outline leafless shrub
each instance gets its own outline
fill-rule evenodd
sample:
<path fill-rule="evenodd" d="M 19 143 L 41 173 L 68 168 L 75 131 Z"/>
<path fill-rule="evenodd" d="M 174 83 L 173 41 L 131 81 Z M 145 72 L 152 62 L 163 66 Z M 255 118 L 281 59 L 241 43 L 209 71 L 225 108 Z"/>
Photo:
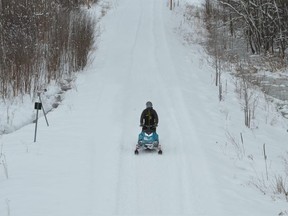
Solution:
<path fill-rule="evenodd" d="M 252 76 L 240 74 L 240 79 L 236 79 L 235 84 L 235 91 L 238 95 L 239 96 L 240 104 L 244 113 L 244 121 L 245 125 L 249 128 L 251 127 L 252 119 L 255 119 L 255 114 L 258 103 L 259 97 L 258 97 L 253 85 L 251 84 L 252 82 Z"/>
<path fill-rule="evenodd" d="M 264 176 L 261 176 L 261 179 L 260 177 L 254 178 L 251 179 L 250 184 L 256 188 L 262 193 L 265 195 L 269 192 L 269 187 L 267 186 L 267 182 L 265 180 Z"/>
<path fill-rule="evenodd" d="M 250 183 L 256 187 L 258 189 L 265 194 L 269 194 L 271 197 L 275 199 L 275 197 L 281 198 L 284 194 L 285 199 L 288 201 L 288 186 L 287 181 L 288 173 L 288 165 L 286 157 L 282 157 L 284 164 L 284 173 L 279 173 L 274 175 L 274 178 L 265 178 L 263 173 L 260 175 L 258 175 L 255 169 L 256 178 L 252 178 Z M 266 166 L 266 175 L 268 175 L 267 168 Z M 287 152 L 286 155 L 288 154 Z"/>
<path fill-rule="evenodd" d="M 283 194 L 288 202 L 288 192 L 287 179 L 283 179 L 283 177 L 279 175 L 277 176 L 275 176 L 274 181 L 272 183 L 272 191 L 276 194 Z"/>
<path fill-rule="evenodd" d="M 243 158 L 245 155 L 245 150 L 244 145 L 243 138 L 242 134 L 240 134 L 241 142 L 240 142 L 228 131 L 226 131 L 226 136 L 228 144 L 230 144 L 234 149 L 238 158 L 239 159 L 243 159 Z"/>

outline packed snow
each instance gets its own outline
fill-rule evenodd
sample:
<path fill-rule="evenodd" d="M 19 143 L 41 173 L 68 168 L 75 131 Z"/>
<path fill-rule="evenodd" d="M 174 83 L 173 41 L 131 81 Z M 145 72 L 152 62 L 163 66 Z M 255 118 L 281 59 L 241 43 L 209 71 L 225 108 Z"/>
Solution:
<path fill-rule="evenodd" d="M 209 215 L 218 216 L 245 215 L 258 216 L 288 215 L 287 202 L 283 193 L 277 193 L 276 180 L 282 177 L 285 184 L 288 173 L 287 121 L 275 110 L 273 105 L 266 101 L 264 95 L 256 90 L 253 95 L 257 100 L 257 107 L 251 130 L 244 126 L 244 115 L 235 85 L 237 79 L 227 73 L 223 75 L 225 82 L 224 101 L 218 102 L 218 88 L 214 85 L 215 71 L 211 63 L 211 59 L 199 43 L 187 43 L 182 36 L 185 31 L 198 32 L 203 26 L 196 20 L 194 25 L 187 24 L 181 12 L 188 2 L 199 8 L 203 2 L 195 0 L 180 1 L 176 9 L 170 12 L 167 0 L 104 0 L 90 9 L 91 14 L 96 14 L 101 4 L 109 5 L 109 11 L 100 21 L 101 35 L 97 50 L 91 54 L 92 63 L 76 79 L 74 88 L 66 93 L 59 107 L 48 113 L 49 128 L 42 114 L 38 122 L 37 142 L 34 141 L 35 124 L 29 124 L 12 133 L 2 135 L 0 143 L 0 216 L 81 216 L 108 215 Z M 140 129 L 139 124 L 140 115 L 149 99 L 152 103 L 159 116 L 159 126 L 157 130 L 163 150 L 163 156 L 153 152 L 144 152 L 134 155 L 134 151 Z M 263 149 L 265 143 L 267 161 L 264 160 Z M 195 33 L 195 42 L 201 36 Z M 34 112 L 33 107 L 26 108 Z"/>

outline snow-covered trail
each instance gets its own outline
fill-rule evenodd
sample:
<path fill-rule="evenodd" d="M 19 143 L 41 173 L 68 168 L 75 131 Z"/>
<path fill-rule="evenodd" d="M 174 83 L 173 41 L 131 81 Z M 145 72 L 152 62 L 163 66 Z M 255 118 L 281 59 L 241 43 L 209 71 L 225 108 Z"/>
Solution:
<path fill-rule="evenodd" d="M 114 130 L 119 137 L 115 140 L 107 139 L 102 147 L 108 154 L 114 151 L 114 156 L 110 160 L 115 166 L 115 182 L 111 182 L 111 191 L 105 194 L 97 193 L 106 181 L 105 177 L 94 188 L 94 195 L 98 203 L 103 197 L 115 194 L 114 201 L 111 206 L 95 204 L 94 213 L 107 213 L 128 215 L 141 214 L 173 214 L 177 215 L 182 214 L 209 215 L 221 211 L 221 207 L 217 202 L 217 193 L 214 189 L 213 178 L 210 173 L 202 147 L 203 139 L 198 137 L 196 129 L 201 123 L 192 120 L 183 93 L 191 84 L 185 79 L 178 78 L 191 72 L 191 68 L 197 67 L 186 62 L 182 47 L 177 50 L 177 46 L 182 46 L 175 40 L 169 20 L 169 12 L 165 1 L 120 0 L 118 9 L 109 15 L 109 19 L 105 26 L 106 30 L 103 35 L 103 50 L 99 50 L 99 56 L 105 57 L 102 65 L 96 61 L 96 73 L 102 74 L 101 83 L 105 83 L 105 88 L 102 92 L 102 100 L 95 102 L 101 105 L 102 110 L 97 110 L 98 115 L 97 119 L 108 124 L 107 131 L 112 130 L 111 137 Z M 138 128 L 140 114 L 147 100 L 151 100 L 159 114 L 160 122 L 158 131 L 164 152 L 163 156 L 144 153 L 134 157 L 133 152 L 140 128 Z M 198 115 L 206 114 L 203 99 L 200 94 L 194 94 L 190 88 L 189 100 L 194 101 L 196 110 L 192 111 Z M 201 83 L 201 77 L 194 76 L 194 82 Z M 209 187 L 209 193 L 203 193 L 203 188 Z M 105 49 L 105 44 L 109 47 L 114 49 Z M 206 207 L 208 199 L 210 207 Z M 111 149 L 106 145 L 112 145 Z"/>

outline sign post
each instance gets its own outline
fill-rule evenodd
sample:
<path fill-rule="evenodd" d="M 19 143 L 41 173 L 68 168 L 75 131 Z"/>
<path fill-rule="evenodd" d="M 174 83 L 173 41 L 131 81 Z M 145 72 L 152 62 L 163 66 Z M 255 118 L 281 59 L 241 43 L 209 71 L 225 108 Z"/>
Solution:
<path fill-rule="evenodd" d="M 34 142 L 36 142 L 37 131 L 38 121 L 38 115 L 39 109 L 40 111 L 42 107 L 42 103 L 40 103 L 36 102 L 34 106 L 34 109 L 38 110 L 36 112 L 35 130 L 34 138 Z"/>
<path fill-rule="evenodd" d="M 43 106 L 41 104 L 42 109 L 46 122 L 47 126 L 49 127 L 48 119 L 47 118 L 46 113 Z M 41 96 L 39 95 L 42 93 L 38 92 L 38 95 L 40 103 L 42 104 Z"/>

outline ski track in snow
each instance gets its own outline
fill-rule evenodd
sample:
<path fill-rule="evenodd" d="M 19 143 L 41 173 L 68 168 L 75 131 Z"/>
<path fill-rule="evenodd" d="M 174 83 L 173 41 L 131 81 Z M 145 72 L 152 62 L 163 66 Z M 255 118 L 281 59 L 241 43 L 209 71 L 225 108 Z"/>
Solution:
<path fill-rule="evenodd" d="M 200 215 L 205 214 L 211 210 L 203 207 L 207 199 L 211 200 L 218 207 L 216 194 L 213 190 L 213 182 L 210 176 L 201 147 L 201 143 L 197 137 L 194 124 L 198 124 L 185 118 L 190 115 L 186 110 L 180 87 L 175 85 L 178 75 L 178 66 L 182 62 L 174 62 L 169 45 L 171 32 L 166 32 L 165 25 L 162 17 L 166 7 L 164 2 L 151 0 L 146 2 L 140 1 L 127 2 L 122 1 L 122 6 L 113 15 L 124 13 L 131 14 L 131 17 L 120 17 L 113 22 L 118 22 L 113 26 L 120 26 L 124 24 L 130 28 L 113 29 L 119 40 L 112 43 L 123 41 L 123 47 L 112 51 L 116 57 L 126 52 L 131 55 L 130 58 L 124 55 L 125 59 L 121 60 L 121 65 L 113 65 L 122 77 L 118 81 L 124 86 L 121 93 L 122 103 L 123 129 L 122 136 L 120 140 L 120 154 L 118 163 L 118 173 L 115 200 L 116 204 L 114 214 L 128 215 L 132 214 L 191 214 Z M 160 156 L 156 154 L 140 152 L 139 156 L 135 157 L 132 153 L 137 140 L 137 135 L 140 130 L 131 129 L 131 124 L 137 124 L 141 112 L 147 99 L 155 102 L 155 107 L 158 111 L 160 120 L 159 129 L 160 141 L 164 150 L 164 155 Z M 200 184 L 204 187 L 211 186 L 210 193 L 206 195 L 202 192 Z M 194 175 L 199 169 L 203 172 L 201 176 Z M 215 213 L 219 209 L 210 209 Z M 190 99 L 197 103 L 197 98 Z M 156 102 L 163 101 L 162 105 Z M 104 56 L 110 56 L 109 52 Z M 124 43 L 124 41 L 131 42 L 133 43 Z M 204 200 L 201 205 L 200 200 Z M 166 130 L 161 129 L 165 126 Z M 197 151 L 197 157 L 194 156 Z"/>

